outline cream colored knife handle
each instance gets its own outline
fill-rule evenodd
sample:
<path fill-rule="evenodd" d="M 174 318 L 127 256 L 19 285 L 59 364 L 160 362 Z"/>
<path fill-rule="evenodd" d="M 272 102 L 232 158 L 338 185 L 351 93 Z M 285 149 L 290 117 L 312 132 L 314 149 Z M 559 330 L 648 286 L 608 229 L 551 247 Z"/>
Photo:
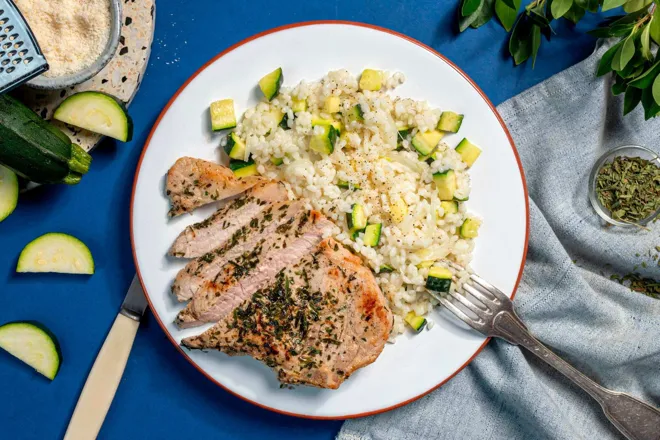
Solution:
<path fill-rule="evenodd" d="M 119 313 L 93 365 L 78 401 L 63 440 L 92 440 L 96 438 L 111 404 L 124 371 L 138 329 L 139 322 Z"/>

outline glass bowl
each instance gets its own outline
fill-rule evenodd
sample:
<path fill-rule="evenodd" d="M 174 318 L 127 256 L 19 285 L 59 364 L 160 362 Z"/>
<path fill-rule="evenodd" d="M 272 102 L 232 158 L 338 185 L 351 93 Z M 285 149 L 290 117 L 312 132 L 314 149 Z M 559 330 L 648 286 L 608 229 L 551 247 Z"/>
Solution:
<path fill-rule="evenodd" d="M 602 155 L 596 162 L 591 172 L 589 180 L 589 198 L 592 205 L 597 214 L 604 220 L 613 225 L 626 227 L 645 226 L 660 214 L 660 208 L 647 217 L 635 223 L 628 223 L 613 219 L 610 215 L 609 210 L 602 205 L 598 199 L 596 189 L 596 178 L 602 167 L 606 164 L 612 162 L 614 158 L 619 156 L 632 157 L 637 157 L 654 162 L 660 168 L 660 158 L 657 153 L 645 147 L 632 145 L 628 145 L 615 148 Z"/>
<path fill-rule="evenodd" d="M 111 26 L 109 38 L 103 51 L 95 61 L 87 67 L 77 72 L 67 75 L 53 77 L 49 77 L 42 74 L 26 83 L 30 87 L 37 89 L 48 90 L 56 90 L 77 85 L 90 79 L 100 72 L 114 56 L 119 43 L 122 24 L 122 4 L 121 0 L 110 0 Z"/>

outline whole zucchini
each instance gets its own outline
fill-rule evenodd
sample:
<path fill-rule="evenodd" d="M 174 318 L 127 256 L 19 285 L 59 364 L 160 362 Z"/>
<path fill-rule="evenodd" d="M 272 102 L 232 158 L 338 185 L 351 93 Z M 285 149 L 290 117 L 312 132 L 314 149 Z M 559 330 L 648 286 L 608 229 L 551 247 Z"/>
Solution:
<path fill-rule="evenodd" d="M 23 104 L 4 93 L 0 97 L 0 164 L 12 169 L 15 173 L 34 182 L 45 184 L 54 183 L 77 184 L 81 178 L 89 169 L 92 157 L 79 146 L 72 143 L 68 136 L 56 127 L 43 119 Z"/>

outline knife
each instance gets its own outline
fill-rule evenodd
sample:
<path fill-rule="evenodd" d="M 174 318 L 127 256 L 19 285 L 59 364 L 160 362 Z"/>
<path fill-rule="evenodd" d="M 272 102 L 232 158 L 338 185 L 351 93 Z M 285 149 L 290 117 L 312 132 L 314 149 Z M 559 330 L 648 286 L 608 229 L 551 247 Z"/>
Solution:
<path fill-rule="evenodd" d="M 140 320 L 147 306 L 146 298 L 137 275 L 133 279 L 121 307 L 120 311 L 111 328 L 89 374 L 80 396 L 65 434 L 64 440 L 87 440 L 96 438 L 111 404 L 124 371 L 139 325 Z"/>

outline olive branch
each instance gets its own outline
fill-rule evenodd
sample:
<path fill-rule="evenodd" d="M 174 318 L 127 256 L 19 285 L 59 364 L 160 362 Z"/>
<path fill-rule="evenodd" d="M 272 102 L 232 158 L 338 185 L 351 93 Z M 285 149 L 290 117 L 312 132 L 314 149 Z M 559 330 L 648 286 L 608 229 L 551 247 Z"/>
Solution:
<path fill-rule="evenodd" d="M 477 28 L 487 23 L 495 16 L 510 35 L 508 49 L 516 66 L 531 59 L 534 67 L 543 36 L 549 42 L 554 32 L 551 25 L 554 20 L 565 19 L 576 25 L 588 12 L 608 11 L 622 6 L 625 14 L 610 16 L 587 34 L 600 38 L 619 38 L 615 45 L 603 54 L 596 73 L 600 76 L 613 72 L 615 79 L 611 89 L 614 95 L 624 94 L 624 115 L 629 113 L 641 103 L 647 120 L 660 114 L 660 50 L 654 57 L 653 49 L 660 45 L 660 0 L 534 0 L 520 12 L 522 0 L 461 0 L 458 25 L 461 32 L 469 28 Z"/>

